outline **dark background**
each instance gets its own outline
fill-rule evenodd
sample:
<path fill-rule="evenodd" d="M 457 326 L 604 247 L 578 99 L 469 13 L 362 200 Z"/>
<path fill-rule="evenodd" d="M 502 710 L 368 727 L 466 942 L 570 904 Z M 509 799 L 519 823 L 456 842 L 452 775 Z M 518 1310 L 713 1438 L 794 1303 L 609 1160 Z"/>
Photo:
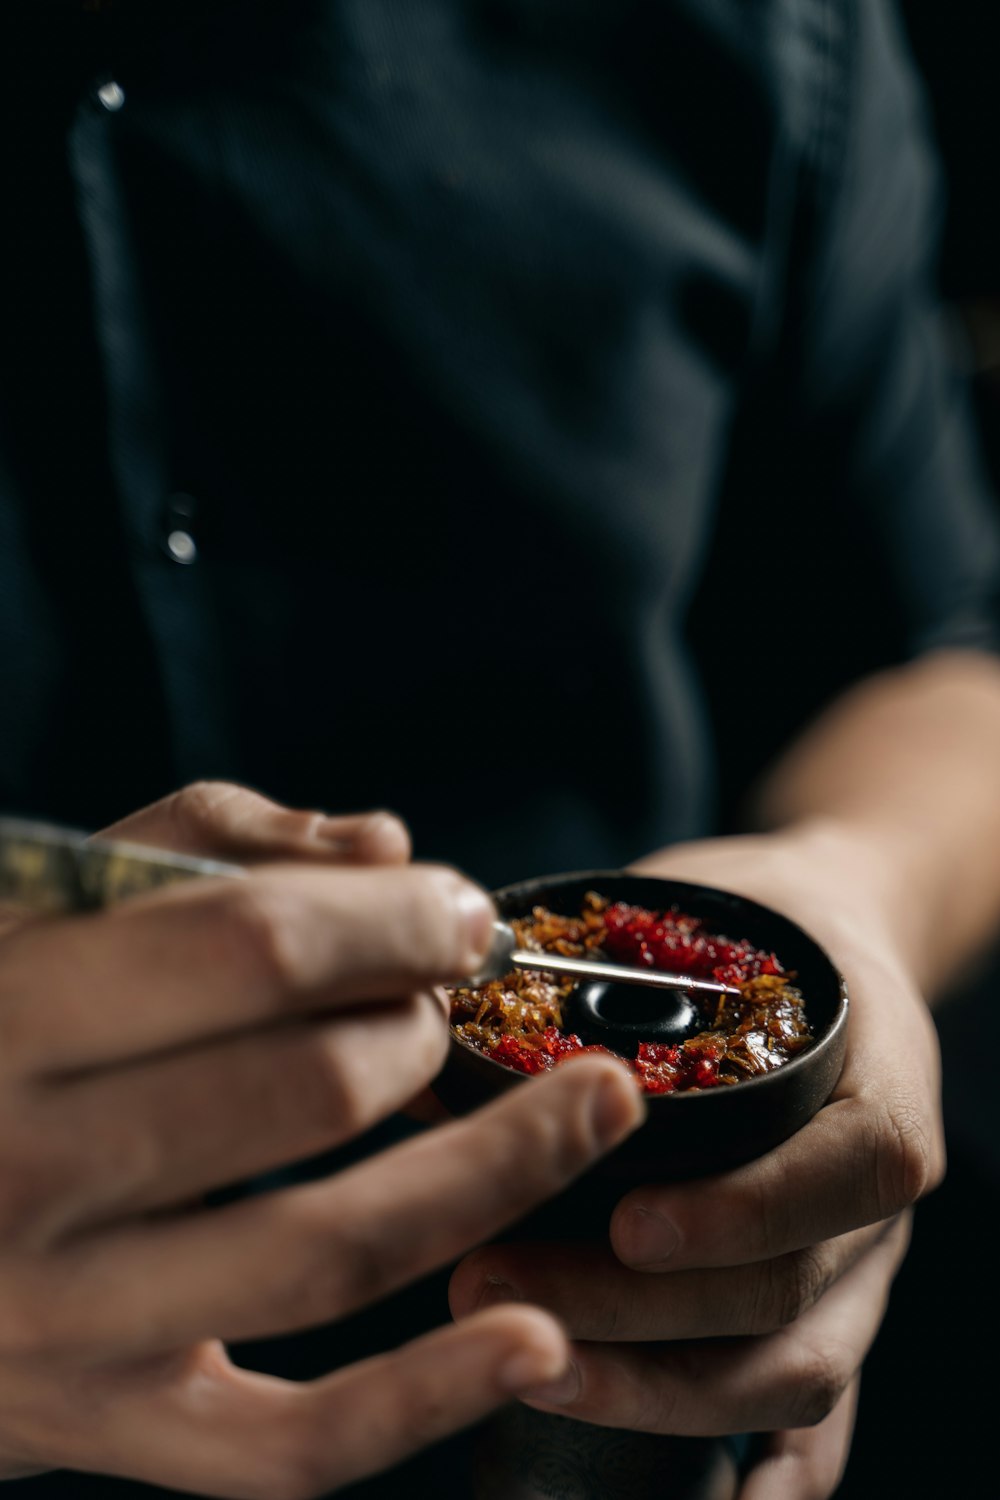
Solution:
<path fill-rule="evenodd" d="M 1000 991 L 1000 960 L 953 996 L 938 1016 L 945 1064 L 944 1092 L 950 1168 L 945 1183 L 917 1209 L 912 1248 L 897 1278 L 885 1320 L 865 1366 L 856 1437 L 838 1500 L 929 1500 L 1000 1495 L 1000 1479 L 990 1474 L 994 1405 L 993 1351 L 1000 1346 L 1000 1311 L 992 1286 L 987 1219 L 1000 1191 L 1000 1101 L 993 1080 L 990 1019 Z M 983 31 L 990 5 L 976 0 L 898 0 L 927 89 L 950 188 L 940 274 L 945 305 L 966 338 L 955 352 L 970 376 L 986 454 L 1000 494 L 1000 195 L 997 191 L 996 149 L 1000 142 L 1000 94 L 995 53 Z M 80 1478 L 74 1491 L 79 1499 L 108 1500 L 126 1490 L 112 1480 Z M 740 765 L 733 781 L 742 784 L 747 767 Z M 776 724 L 774 738 L 779 744 L 786 727 Z M 39 1500 L 48 1484 L 37 1481 Z"/>
<path fill-rule="evenodd" d="M 993 1353 L 1000 1343 L 998 1299 L 985 1289 L 991 1279 L 986 1217 L 1000 1199 L 1000 1126 L 989 1041 L 989 1019 L 1000 992 L 1000 962 L 995 962 L 939 1012 L 945 1064 L 945 1106 L 950 1169 L 944 1185 L 917 1209 L 912 1249 L 897 1279 L 885 1321 L 864 1370 L 856 1440 L 838 1500 L 873 1500 L 877 1497 L 989 1496 L 1000 1491 L 989 1453 L 995 1415 Z M 950 189 L 941 264 L 942 293 L 965 335 L 967 361 L 987 456 L 1000 494 L 1000 202 L 996 156 L 1000 138 L 1000 94 L 996 56 L 983 27 L 989 9 L 976 0 L 900 0 L 913 50 L 924 76 Z"/>

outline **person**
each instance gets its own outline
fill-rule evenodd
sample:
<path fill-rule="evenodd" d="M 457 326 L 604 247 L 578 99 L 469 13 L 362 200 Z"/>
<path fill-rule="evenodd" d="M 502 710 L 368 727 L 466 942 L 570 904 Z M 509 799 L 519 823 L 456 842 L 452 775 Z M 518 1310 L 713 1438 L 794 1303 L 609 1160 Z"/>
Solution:
<path fill-rule="evenodd" d="M 995 933 L 1000 906 L 996 520 L 942 347 L 930 265 L 935 181 L 916 89 L 887 3 L 857 0 L 621 4 L 462 0 L 172 4 L 47 0 L 6 16 L 5 235 L 0 624 L 0 806 L 262 864 L 242 899 L 208 886 L 58 925 L 12 928 L 0 951 L 4 1069 L 1 1450 L 8 1475 L 45 1468 L 111 1473 L 215 1495 L 314 1495 L 381 1466 L 387 1494 L 413 1487 L 396 1460 L 514 1393 L 581 1431 L 765 1436 L 725 1485 L 742 1500 L 830 1495 L 844 1466 L 862 1362 L 905 1247 L 910 1209 L 945 1169 L 931 1001 Z M 475 1245 L 594 1158 L 585 1100 L 608 1099 L 606 1144 L 635 1125 L 638 1109 L 613 1064 L 574 1064 L 490 1116 L 394 1146 L 307 1186 L 275 1186 L 204 1213 L 191 1200 L 354 1136 L 416 1091 L 440 1061 L 444 1025 L 419 987 L 457 975 L 455 910 L 476 888 L 425 859 L 466 870 L 481 886 L 548 870 L 626 865 L 712 883 L 775 905 L 816 935 L 848 978 L 852 1007 L 847 1061 L 833 1098 L 800 1133 L 761 1160 L 711 1181 L 648 1184 L 614 1208 L 607 1245 Z M 344 1369 L 291 1389 L 225 1361 L 221 1346 L 321 1324 L 449 1260 L 455 1327 L 395 1357 L 402 1321 L 365 1364 L 338 1323 Z M 358 854 L 353 835 L 297 809 L 399 807 L 422 862 L 397 868 L 406 837 L 394 822 Z M 758 786 L 741 826 L 721 793 L 747 794 Z"/>
<path fill-rule="evenodd" d="M 281 810 L 240 789 L 214 788 L 169 799 L 118 830 L 129 840 L 215 839 L 247 860 L 267 860 L 249 880 L 193 880 L 156 898 L 134 897 L 99 918 L 17 922 L 4 947 L 3 1331 L 0 1352 L 3 1478 L 59 1463 L 129 1474 L 216 1493 L 296 1495 L 345 1484 L 562 1371 L 566 1340 L 552 1320 L 529 1310 L 503 1310 L 339 1371 L 305 1389 L 236 1368 L 219 1343 L 283 1332 L 348 1313 L 448 1259 L 560 1187 L 635 1126 L 643 1113 L 637 1093 L 616 1063 L 590 1059 L 543 1091 L 526 1090 L 475 1119 L 406 1143 L 321 1185 L 296 1185 L 206 1209 L 206 1191 L 334 1145 L 407 1100 L 441 1065 L 447 1029 L 428 982 L 462 975 L 489 950 L 494 910 L 479 888 L 444 868 L 407 866 L 404 830 L 390 817 L 320 819 Z M 501 1170 L 512 1158 L 526 1162 L 515 1179 Z"/>

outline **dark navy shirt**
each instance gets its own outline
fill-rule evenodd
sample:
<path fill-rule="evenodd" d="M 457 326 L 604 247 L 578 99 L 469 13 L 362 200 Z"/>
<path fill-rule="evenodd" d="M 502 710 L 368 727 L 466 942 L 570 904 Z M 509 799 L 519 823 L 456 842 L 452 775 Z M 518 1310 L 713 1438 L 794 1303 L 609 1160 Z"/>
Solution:
<path fill-rule="evenodd" d="M 453 859 L 488 881 L 619 860 L 711 826 L 717 780 L 716 712 L 736 775 L 859 667 L 934 644 L 988 639 L 998 550 L 988 503 L 942 350 L 929 258 L 937 196 L 918 99 L 883 4 L 865 0 L 300 0 L 279 4 L 32 1 L 6 14 L 0 370 L 0 806 L 94 826 L 194 776 L 234 776 L 291 801 L 334 809 L 390 804 L 414 822 L 418 852 Z"/>
<path fill-rule="evenodd" d="M 489 883 L 560 869 L 617 864 L 664 842 L 721 827 L 749 778 L 818 705 L 859 673 L 941 645 L 996 647 L 998 530 L 945 346 L 934 289 L 933 240 L 940 195 L 914 78 L 883 0 L 22 0 L 2 17 L 0 341 L 0 808 L 95 827 L 195 776 L 234 777 L 294 803 L 336 810 L 389 804 L 412 821 L 418 854 L 453 860 Z"/>

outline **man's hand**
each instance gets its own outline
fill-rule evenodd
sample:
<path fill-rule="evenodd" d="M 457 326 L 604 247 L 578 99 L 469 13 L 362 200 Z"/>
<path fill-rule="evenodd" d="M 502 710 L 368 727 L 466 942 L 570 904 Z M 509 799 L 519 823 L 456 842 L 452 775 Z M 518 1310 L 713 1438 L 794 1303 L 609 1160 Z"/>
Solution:
<path fill-rule="evenodd" d="M 524 1299 L 554 1311 L 576 1341 L 571 1368 L 554 1387 L 533 1393 L 531 1404 L 602 1426 L 678 1434 L 773 1432 L 769 1447 L 740 1490 L 740 1500 L 779 1500 L 831 1494 L 847 1459 L 859 1368 L 881 1320 L 891 1281 L 906 1248 L 909 1206 L 939 1181 L 945 1164 L 938 1105 L 938 1055 L 932 1022 L 891 933 L 895 930 L 881 873 L 851 837 L 831 825 L 813 824 L 779 834 L 713 841 L 669 849 L 640 862 L 638 871 L 724 887 L 784 911 L 820 941 L 847 978 L 851 1002 L 847 1059 L 833 1098 L 805 1128 L 767 1156 L 713 1179 L 637 1188 L 617 1206 L 604 1247 L 498 1245 L 476 1252 L 457 1269 L 452 1282 L 452 1308 L 459 1318 L 484 1307 Z"/>
<path fill-rule="evenodd" d="M 391 1464 L 565 1369 L 566 1338 L 549 1316 L 528 1308 L 497 1309 L 310 1384 L 288 1384 L 232 1366 L 222 1343 L 283 1333 L 338 1318 L 447 1262 L 563 1186 L 640 1122 L 642 1101 L 623 1069 L 603 1060 L 582 1062 L 483 1111 L 325 1180 L 206 1208 L 205 1193 L 335 1146 L 410 1099 L 440 1067 L 447 1045 L 446 1004 L 431 986 L 468 973 L 486 951 L 494 909 L 485 894 L 451 869 L 407 865 L 408 835 L 386 814 L 345 820 L 288 811 L 240 789 L 203 785 L 108 830 L 116 836 L 253 862 L 249 878 L 189 881 L 95 915 L 9 925 L 0 941 L 0 1479 L 58 1466 L 124 1475 L 211 1495 L 281 1500 L 314 1495 Z"/>

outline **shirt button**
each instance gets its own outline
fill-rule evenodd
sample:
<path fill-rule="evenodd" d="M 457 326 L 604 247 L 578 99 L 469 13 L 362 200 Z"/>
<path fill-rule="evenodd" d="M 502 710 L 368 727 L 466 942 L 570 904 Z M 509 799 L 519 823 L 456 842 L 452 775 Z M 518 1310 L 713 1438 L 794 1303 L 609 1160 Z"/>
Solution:
<path fill-rule="evenodd" d="M 165 504 L 165 522 L 163 534 L 163 546 L 168 557 L 179 565 L 190 565 L 196 561 L 198 554 L 197 544 L 190 528 L 196 508 L 195 498 L 187 493 L 179 492 L 169 496 Z"/>
<path fill-rule="evenodd" d="M 97 98 L 105 109 L 109 112 L 119 112 L 125 104 L 125 92 L 121 85 L 115 81 L 108 81 L 97 90 Z"/>
<path fill-rule="evenodd" d="M 197 546 L 193 537 L 189 532 L 182 530 L 174 530 L 169 533 L 165 543 L 167 552 L 173 561 L 183 565 L 189 565 L 196 561 L 197 555 Z"/>

